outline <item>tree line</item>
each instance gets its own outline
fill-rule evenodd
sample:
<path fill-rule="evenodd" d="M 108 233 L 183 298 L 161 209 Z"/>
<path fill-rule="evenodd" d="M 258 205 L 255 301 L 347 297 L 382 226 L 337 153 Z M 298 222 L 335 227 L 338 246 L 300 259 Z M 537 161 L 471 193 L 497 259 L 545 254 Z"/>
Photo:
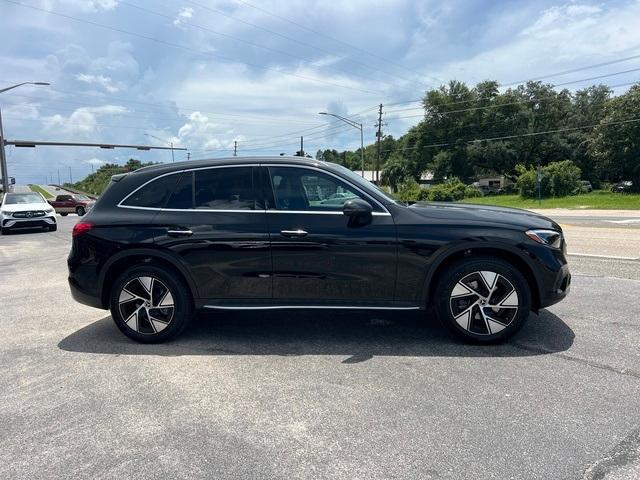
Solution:
<path fill-rule="evenodd" d="M 422 101 L 425 117 L 398 139 L 388 136 L 382 140 L 381 151 L 382 181 L 395 189 L 408 178 L 418 180 L 424 171 L 432 172 L 436 183 L 457 177 L 466 184 L 483 174 L 500 174 L 515 178 L 524 171 L 558 162 L 570 161 L 581 170 L 583 179 L 588 180 L 597 188 L 604 182 L 632 180 L 634 191 L 640 191 L 640 84 L 635 85 L 622 95 L 614 96 L 611 88 L 605 85 L 596 85 L 573 92 L 540 82 L 532 82 L 502 91 L 496 81 L 483 81 L 472 88 L 457 80 L 426 93 Z M 360 149 L 354 151 L 318 150 L 316 158 L 342 164 L 356 171 L 360 169 Z M 365 165 L 370 170 L 375 165 L 376 144 L 365 146 Z"/>

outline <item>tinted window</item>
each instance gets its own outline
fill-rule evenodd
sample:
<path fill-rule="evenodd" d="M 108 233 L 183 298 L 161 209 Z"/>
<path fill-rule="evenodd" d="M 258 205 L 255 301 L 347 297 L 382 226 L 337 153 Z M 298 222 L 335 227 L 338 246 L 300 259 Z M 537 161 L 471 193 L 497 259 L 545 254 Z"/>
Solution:
<path fill-rule="evenodd" d="M 361 194 L 340 180 L 330 175 L 314 170 L 301 168 L 279 167 L 273 167 L 269 169 L 273 188 L 276 209 L 281 210 L 336 211 L 340 211 L 347 200 L 355 198 L 362 198 Z"/>
<path fill-rule="evenodd" d="M 255 202 L 252 175 L 252 167 L 228 167 L 224 168 L 217 168 L 195 171 L 195 209 L 246 210 L 255 209 Z"/>
<path fill-rule="evenodd" d="M 152 208 L 163 208 L 174 189 L 179 176 L 178 174 L 170 174 L 156 179 L 136 191 L 121 204 L 128 206 L 134 206 Z"/>
<path fill-rule="evenodd" d="M 175 186 L 174 191 L 165 207 L 169 209 L 189 209 L 193 208 L 193 172 L 184 172 L 180 177 Z"/>

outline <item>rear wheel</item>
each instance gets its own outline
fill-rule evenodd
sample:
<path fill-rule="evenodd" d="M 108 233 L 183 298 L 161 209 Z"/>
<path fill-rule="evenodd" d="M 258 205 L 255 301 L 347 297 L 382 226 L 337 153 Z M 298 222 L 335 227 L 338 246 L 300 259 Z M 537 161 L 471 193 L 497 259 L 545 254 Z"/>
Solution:
<path fill-rule="evenodd" d="M 110 298 L 110 306 L 112 317 L 120 330 L 130 338 L 142 343 L 159 343 L 175 337 L 185 329 L 193 314 L 192 300 L 188 288 L 174 271 L 153 266 L 132 267 L 122 274 L 113 286 Z"/>
<path fill-rule="evenodd" d="M 439 281 L 435 294 L 437 315 L 442 323 L 453 333 L 464 340 L 479 343 L 495 343 L 509 338 L 521 328 L 530 314 L 531 304 L 531 293 L 526 280 L 521 273 L 508 263 L 499 259 L 481 257 L 465 259 L 451 266 Z"/>
<path fill-rule="evenodd" d="M 78 216 L 84 216 L 86 212 L 85 208 L 83 206 L 79 206 L 76 208 L 76 212 Z"/>
<path fill-rule="evenodd" d="M 57 229 L 57 224 L 53 224 L 55 225 L 50 225 L 48 228 L 49 231 L 51 232 L 55 232 Z"/>
<path fill-rule="evenodd" d="M 1 230 L 1 234 L 4 235 L 8 235 L 10 232 L 11 231 L 7 228 L 2 227 Z"/>

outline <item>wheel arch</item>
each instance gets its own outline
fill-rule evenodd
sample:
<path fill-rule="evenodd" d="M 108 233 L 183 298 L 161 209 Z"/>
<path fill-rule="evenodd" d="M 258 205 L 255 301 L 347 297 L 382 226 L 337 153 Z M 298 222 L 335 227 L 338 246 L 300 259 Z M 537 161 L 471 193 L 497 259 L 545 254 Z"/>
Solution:
<path fill-rule="evenodd" d="M 118 253 L 109 259 L 103 268 L 99 280 L 99 287 L 101 302 L 105 309 L 109 307 L 109 296 L 111 287 L 118 277 L 126 270 L 132 266 L 142 265 L 165 266 L 175 271 L 189 287 L 189 291 L 191 298 L 195 301 L 197 297 L 197 288 L 186 267 L 171 255 L 165 252 L 149 249 L 130 249 Z"/>
<path fill-rule="evenodd" d="M 492 257 L 501 259 L 513 265 L 525 278 L 530 289 L 532 304 L 532 310 L 536 312 L 539 310 L 541 302 L 541 288 L 538 279 L 530 262 L 523 253 L 516 248 L 509 245 L 495 244 L 487 244 L 479 245 L 475 243 L 471 245 L 458 246 L 455 248 L 441 253 L 431 266 L 425 280 L 424 297 L 424 304 L 428 305 L 433 297 L 439 276 L 454 263 L 464 258 L 485 257 Z"/>

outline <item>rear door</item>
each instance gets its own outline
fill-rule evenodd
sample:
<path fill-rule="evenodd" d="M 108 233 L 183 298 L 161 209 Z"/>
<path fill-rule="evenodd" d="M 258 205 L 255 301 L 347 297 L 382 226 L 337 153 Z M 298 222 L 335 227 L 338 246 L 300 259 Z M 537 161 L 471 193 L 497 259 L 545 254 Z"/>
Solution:
<path fill-rule="evenodd" d="M 389 212 L 373 198 L 337 176 L 317 167 L 282 165 L 265 165 L 263 171 L 264 187 L 266 194 L 268 225 L 272 248 L 274 302 L 285 305 L 352 306 L 374 306 L 387 305 L 394 300 L 397 256 L 397 239 L 395 225 Z M 374 210 L 370 223 L 356 226 L 342 211 L 344 202 L 356 196 L 370 203 Z"/>
<path fill-rule="evenodd" d="M 256 185 L 258 181 L 259 169 L 257 165 L 239 165 L 197 169 L 181 172 L 176 178 L 174 193 L 154 220 L 161 233 L 155 240 L 158 245 L 170 251 L 187 266 L 198 289 L 199 296 L 212 306 L 226 306 L 269 303 L 272 297 L 271 261 L 264 205 L 256 197 Z"/>

